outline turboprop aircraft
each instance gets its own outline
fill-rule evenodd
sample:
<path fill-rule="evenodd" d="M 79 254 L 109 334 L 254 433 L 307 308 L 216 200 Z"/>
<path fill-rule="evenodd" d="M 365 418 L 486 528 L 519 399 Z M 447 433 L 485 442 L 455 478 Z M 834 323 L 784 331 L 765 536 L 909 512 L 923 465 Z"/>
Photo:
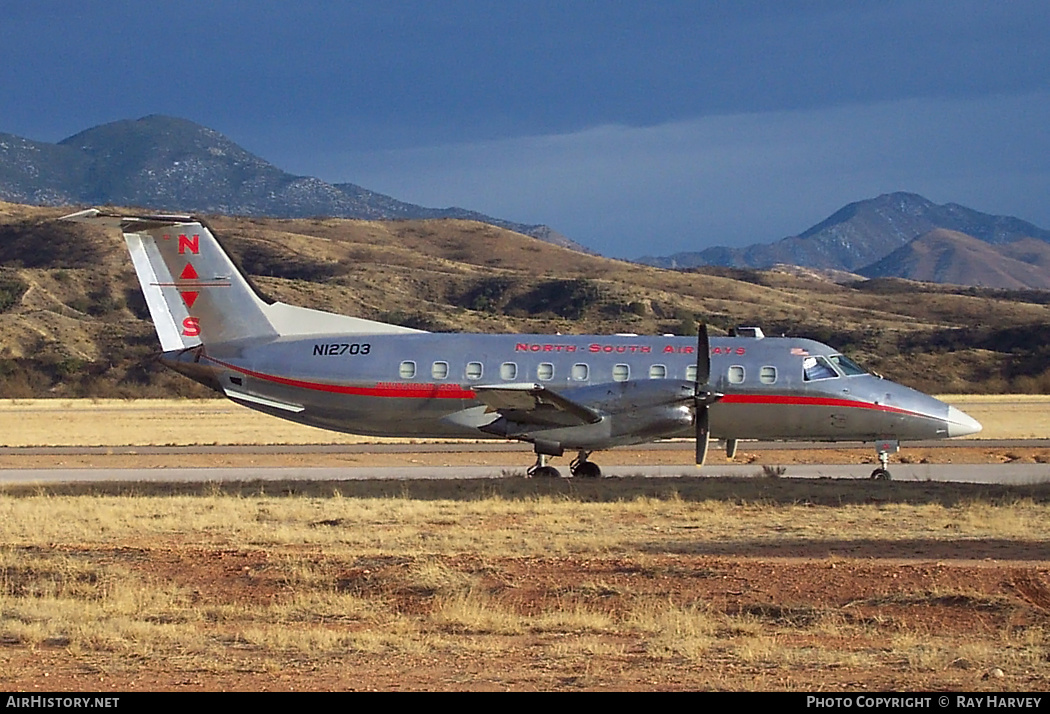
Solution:
<path fill-rule="evenodd" d="M 202 220 L 186 215 L 133 215 L 90 209 L 65 216 L 66 220 L 121 229 L 161 343 L 161 363 L 220 392 L 237 403 L 285 419 L 330 430 L 376 436 L 512 439 L 532 443 L 537 457 L 529 476 L 561 476 L 548 459 L 575 450 L 569 471 L 577 477 L 598 477 L 602 471 L 589 457 L 593 451 L 675 437 L 696 439 L 696 464 L 703 465 L 711 438 L 723 439 L 731 459 L 739 439 L 874 442 L 880 463 L 871 478 L 889 479 L 888 459 L 902 441 L 962 436 L 980 431 L 981 425 L 965 413 L 934 398 L 867 372 L 838 351 L 811 339 L 766 337 L 755 327 L 729 337 L 710 337 L 702 325 L 698 337 L 619 335 L 439 334 L 264 300 Z"/>

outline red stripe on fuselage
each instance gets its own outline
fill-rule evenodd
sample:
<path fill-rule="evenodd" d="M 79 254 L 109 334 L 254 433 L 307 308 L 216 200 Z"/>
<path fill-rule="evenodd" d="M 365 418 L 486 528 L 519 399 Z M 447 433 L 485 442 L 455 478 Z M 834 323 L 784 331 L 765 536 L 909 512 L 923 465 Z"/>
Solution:
<path fill-rule="evenodd" d="M 316 382 L 288 378 L 257 372 L 223 362 L 214 358 L 205 356 L 208 360 L 221 366 L 252 377 L 283 385 L 323 392 L 363 396 L 423 399 L 475 399 L 477 394 L 472 390 L 463 388 L 455 384 L 441 385 L 391 382 L 377 383 L 375 387 L 363 387 Z"/>
<path fill-rule="evenodd" d="M 795 395 L 726 394 L 719 402 L 724 403 L 755 404 L 838 407 L 866 409 L 913 416 L 932 417 L 932 416 L 892 406 L 861 401 L 822 397 Z"/>

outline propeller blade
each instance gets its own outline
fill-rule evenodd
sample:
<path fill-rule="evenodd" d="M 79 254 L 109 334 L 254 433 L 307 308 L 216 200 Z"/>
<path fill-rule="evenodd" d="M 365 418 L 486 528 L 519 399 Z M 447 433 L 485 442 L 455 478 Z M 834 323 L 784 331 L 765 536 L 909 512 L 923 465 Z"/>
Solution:
<path fill-rule="evenodd" d="M 710 441 L 710 420 L 708 406 L 722 398 L 722 394 L 710 391 L 709 387 L 711 366 L 709 337 L 707 325 L 701 321 L 698 325 L 697 336 L 697 356 L 696 379 L 694 386 L 694 399 L 696 438 L 695 442 L 696 452 L 696 465 L 701 466 L 705 463 Z"/>
<path fill-rule="evenodd" d="M 710 378 L 710 349 L 708 331 L 706 323 L 698 323 L 697 356 L 697 374 L 696 378 L 697 386 L 697 394 L 701 384 L 706 386 Z"/>
<path fill-rule="evenodd" d="M 706 460 L 709 444 L 709 412 L 707 407 L 698 405 L 695 422 L 696 428 L 696 466 L 703 466 Z"/>

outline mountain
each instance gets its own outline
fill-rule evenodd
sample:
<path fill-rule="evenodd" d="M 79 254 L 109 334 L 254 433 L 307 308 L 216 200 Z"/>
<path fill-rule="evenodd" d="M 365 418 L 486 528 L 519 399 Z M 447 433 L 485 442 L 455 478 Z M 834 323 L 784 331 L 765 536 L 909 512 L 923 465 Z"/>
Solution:
<path fill-rule="evenodd" d="M 868 278 L 905 276 L 912 280 L 1018 290 L 1028 289 L 1049 290 L 1050 283 L 1050 244 L 1034 238 L 1027 238 L 1003 245 L 994 245 L 964 233 L 942 229 L 934 229 L 909 242 L 879 261 L 860 270 L 860 274 Z"/>
<path fill-rule="evenodd" d="M 40 205 L 56 205 L 73 203 L 72 194 L 73 187 L 86 180 L 90 163 L 89 158 L 64 146 L 33 141 L 9 134 L 0 133 L 0 200 Z"/>
<path fill-rule="evenodd" d="M 119 121 L 91 128 L 54 144 L 33 141 L 8 134 L 0 134 L 0 200 L 37 205 L 100 204 L 143 206 L 151 209 L 290 218 L 321 216 L 369 219 L 406 219 L 451 218 L 481 221 L 538 238 L 567 248 L 587 252 L 583 247 L 544 225 L 528 225 L 494 218 L 461 208 L 434 209 L 406 203 L 353 184 L 330 184 L 313 177 L 292 175 L 248 152 L 218 132 L 180 118 L 154 115 L 135 120 Z"/>
<path fill-rule="evenodd" d="M 757 244 L 742 248 L 716 247 L 697 252 L 686 252 L 664 257 L 642 257 L 638 262 L 656 266 L 684 268 L 705 265 L 717 265 L 731 267 L 767 268 L 780 263 L 816 268 L 860 272 L 917 238 L 937 229 L 966 234 L 991 245 L 1004 245 L 1026 238 L 1050 242 L 1050 232 L 1016 218 L 986 214 L 953 203 L 938 205 L 917 194 L 897 192 L 850 204 L 801 234 L 788 237 L 771 244 Z"/>

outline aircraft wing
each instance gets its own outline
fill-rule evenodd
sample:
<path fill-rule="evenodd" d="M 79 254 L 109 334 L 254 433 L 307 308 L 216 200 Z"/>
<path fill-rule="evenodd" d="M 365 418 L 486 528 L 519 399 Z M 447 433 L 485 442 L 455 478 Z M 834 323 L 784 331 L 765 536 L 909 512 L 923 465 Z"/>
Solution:
<path fill-rule="evenodd" d="M 526 424 L 569 426 L 597 423 L 602 419 L 602 415 L 594 410 L 559 394 L 539 384 L 531 383 L 513 383 L 494 385 L 479 385 L 472 388 L 478 399 L 486 405 L 489 411 L 497 412 L 510 421 Z"/>

